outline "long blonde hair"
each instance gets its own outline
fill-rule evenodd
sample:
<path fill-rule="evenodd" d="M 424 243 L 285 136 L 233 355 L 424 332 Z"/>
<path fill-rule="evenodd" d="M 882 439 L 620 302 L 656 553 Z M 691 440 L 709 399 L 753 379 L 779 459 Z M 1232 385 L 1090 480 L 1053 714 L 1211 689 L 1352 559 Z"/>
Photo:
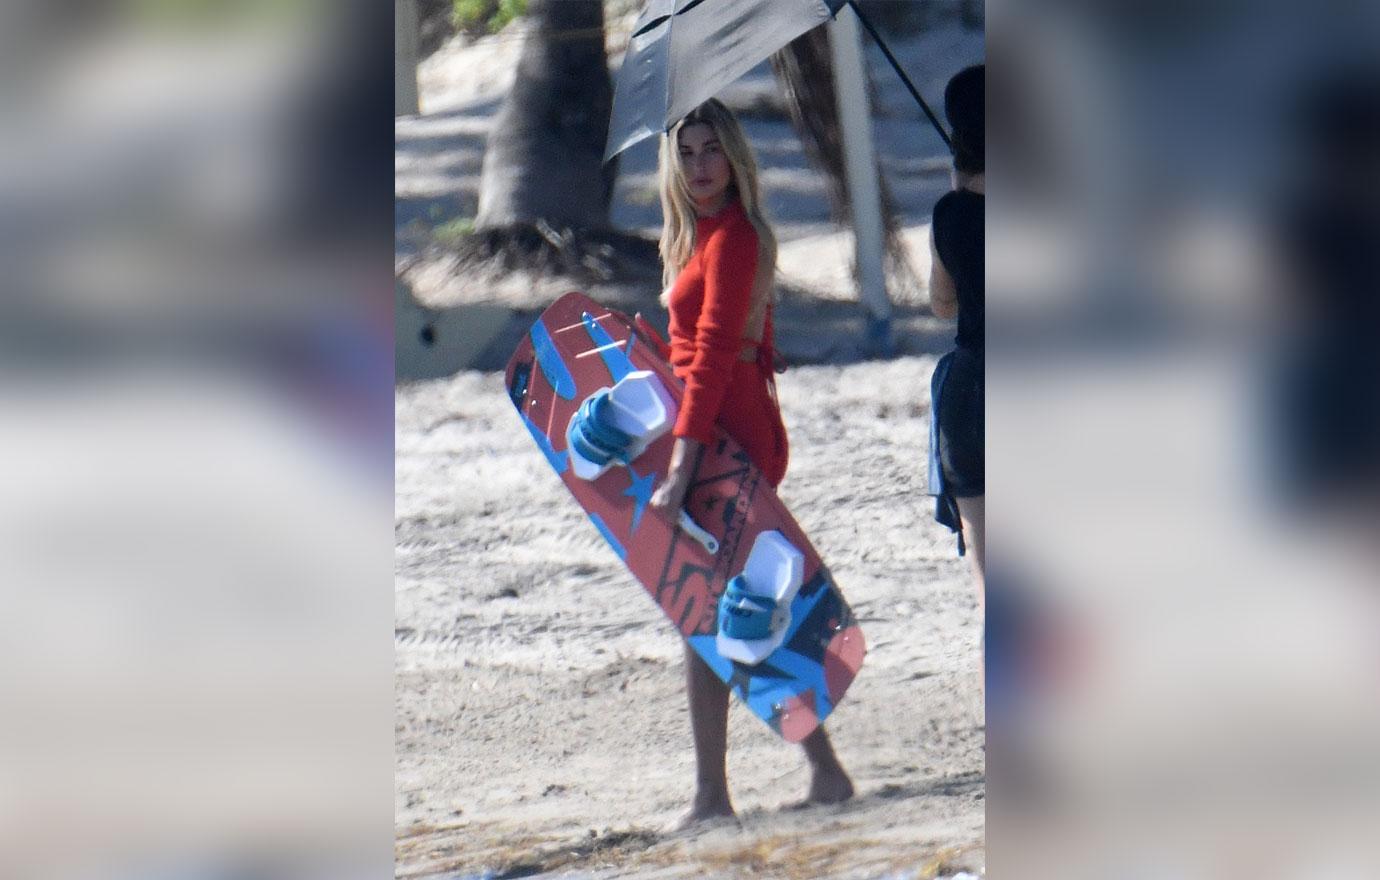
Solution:
<path fill-rule="evenodd" d="M 679 154 L 679 132 L 688 125 L 703 124 L 710 126 L 723 149 L 732 171 L 728 195 L 736 195 L 759 236 L 759 252 L 765 256 L 768 273 L 774 273 L 777 251 L 775 238 L 764 215 L 755 157 L 740 124 L 732 112 L 718 99 L 710 99 L 696 108 L 675 124 L 661 139 L 659 159 L 659 189 L 664 222 L 660 243 L 660 254 L 663 265 L 663 287 L 669 288 L 674 279 L 689 261 L 693 251 L 697 215 L 685 178 Z"/>

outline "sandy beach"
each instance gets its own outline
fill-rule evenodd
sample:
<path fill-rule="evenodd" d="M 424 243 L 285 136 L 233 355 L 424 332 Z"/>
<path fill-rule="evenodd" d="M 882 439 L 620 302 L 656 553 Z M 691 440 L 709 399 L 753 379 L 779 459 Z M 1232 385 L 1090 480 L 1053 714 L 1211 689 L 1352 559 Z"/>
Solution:
<path fill-rule="evenodd" d="M 790 810 L 808 786 L 803 755 L 738 706 L 731 712 L 729 773 L 743 827 L 678 838 L 656 833 L 686 806 L 694 773 L 678 637 L 573 502 L 519 425 L 496 374 L 469 372 L 447 381 L 399 388 L 397 410 L 397 796 L 399 877 L 431 877 L 533 864 L 544 868 L 608 869 L 606 876 L 735 876 L 734 864 L 782 877 L 877 877 L 946 859 L 979 865 L 984 813 L 983 738 L 977 644 L 980 616 L 970 581 L 950 535 L 932 521 L 922 473 L 929 403 L 923 389 L 934 359 L 904 358 L 888 362 L 797 368 L 781 376 L 780 394 L 794 449 L 782 496 L 816 544 L 860 618 L 870 646 L 867 664 L 828 726 L 859 791 L 855 800 L 843 806 Z"/>

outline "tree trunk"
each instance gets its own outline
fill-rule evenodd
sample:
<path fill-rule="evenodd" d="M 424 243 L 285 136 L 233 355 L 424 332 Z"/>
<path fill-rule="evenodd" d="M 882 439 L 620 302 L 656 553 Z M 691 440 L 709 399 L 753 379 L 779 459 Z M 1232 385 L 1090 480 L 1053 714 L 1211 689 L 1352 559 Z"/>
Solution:
<path fill-rule="evenodd" d="M 600 167 L 613 99 L 604 46 L 602 0 L 530 0 L 525 25 L 528 29 L 514 84 L 498 115 L 487 142 L 480 187 L 477 230 L 545 222 L 557 230 L 606 228 L 616 166 Z"/>

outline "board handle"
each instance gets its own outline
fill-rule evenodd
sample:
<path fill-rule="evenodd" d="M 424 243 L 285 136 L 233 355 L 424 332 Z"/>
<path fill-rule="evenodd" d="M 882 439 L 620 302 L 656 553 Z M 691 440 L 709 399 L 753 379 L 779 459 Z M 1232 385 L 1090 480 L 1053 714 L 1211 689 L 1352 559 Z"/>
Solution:
<path fill-rule="evenodd" d="M 719 542 L 713 535 L 694 521 L 687 511 L 682 508 L 679 513 L 679 525 L 684 531 L 701 544 L 712 555 L 718 554 Z"/>

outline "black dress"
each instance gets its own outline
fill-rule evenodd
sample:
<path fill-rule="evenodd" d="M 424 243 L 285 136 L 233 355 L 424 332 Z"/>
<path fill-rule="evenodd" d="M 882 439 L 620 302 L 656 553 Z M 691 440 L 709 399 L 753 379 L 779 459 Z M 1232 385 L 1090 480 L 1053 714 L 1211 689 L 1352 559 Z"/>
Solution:
<path fill-rule="evenodd" d="M 964 549 L 955 499 L 985 495 L 984 303 L 985 299 L 985 196 L 964 189 L 947 193 L 936 205 L 932 217 L 935 245 L 940 260 L 955 282 L 959 310 L 955 349 L 940 360 L 932 378 L 930 493 L 938 497 L 936 519 L 959 533 L 960 554 Z"/>

